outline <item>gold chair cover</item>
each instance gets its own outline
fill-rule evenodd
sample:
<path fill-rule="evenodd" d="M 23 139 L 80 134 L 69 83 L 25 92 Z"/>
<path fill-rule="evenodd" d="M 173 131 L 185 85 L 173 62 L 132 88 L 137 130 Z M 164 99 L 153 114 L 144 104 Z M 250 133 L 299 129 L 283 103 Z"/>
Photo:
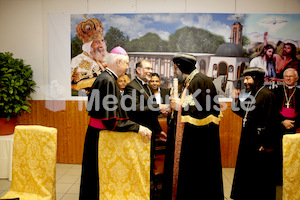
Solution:
<path fill-rule="evenodd" d="M 12 179 L 10 190 L 2 198 L 4 199 L 17 197 L 21 200 L 55 200 L 56 198 L 55 184 L 56 180 L 56 164 L 57 142 L 57 130 L 58 129 L 40 126 L 16 126 L 14 134 L 13 156 Z"/>
<path fill-rule="evenodd" d="M 146 143 L 141 140 L 141 136 L 139 134 L 132 132 L 117 132 L 104 130 L 100 132 L 99 143 L 99 172 L 100 194 L 100 200 L 150 200 L 150 142 Z"/>
<path fill-rule="evenodd" d="M 300 145 L 300 134 L 288 134 L 283 136 L 283 200 L 293 200 L 300 199 Z"/>

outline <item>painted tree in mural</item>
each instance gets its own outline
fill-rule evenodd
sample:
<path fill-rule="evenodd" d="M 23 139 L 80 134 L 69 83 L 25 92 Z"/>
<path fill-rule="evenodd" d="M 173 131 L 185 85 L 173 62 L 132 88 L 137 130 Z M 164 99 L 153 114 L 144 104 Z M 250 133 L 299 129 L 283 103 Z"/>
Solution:
<path fill-rule="evenodd" d="M 123 47 L 129 52 L 178 52 L 201 53 L 216 53 L 217 48 L 225 42 L 224 38 L 222 36 L 216 35 L 206 30 L 193 27 L 184 27 L 180 29 L 176 30 L 176 32 L 169 37 L 169 41 L 162 40 L 158 34 L 152 33 L 148 33 L 138 39 L 134 39 L 130 41 L 128 36 L 119 29 L 114 27 L 110 27 L 106 34 L 104 38 L 107 42 L 107 49 L 108 53 L 112 48 L 119 45 Z M 72 57 L 76 56 L 82 52 L 81 45 L 82 47 L 82 42 L 77 35 L 72 39 L 71 45 L 72 51 Z"/>
<path fill-rule="evenodd" d="M 110 52 L 113 48 L 117 46 L 121 46 L 124 47 L 129 41 L 129 37 L 127 36 L 125 36 L 125 34 L 117 28 L 113 27 L 110 27 L 110 28 L 106 34 L 104 38 L 107 42 L 107 51 Z"/>
<path fill-rule="evenodd" d="M 71 45 L 71 58 L 72 58 L 82 53 L 82 46 L 83 42 L 79 39 L 78 35 L 76 33 L 76 36 L 72 38 Z"/>
<path fill-rule="evenodd" d="M 168 47 L 170 51 L 177 52 L 203 53 L 216 53 L 217 48 L 225 42 L 224 38 L 222 36 L 216 35 L 206 30 L 193 27 L 184 27 L 182 28 L 177 30 L 174 34 L 170 35 L 169 39 L 169 43 Z"/>
<path fill-rule="evenodd" d="M 157 34 L 153 33 L 148 33 L 138 39 L 134 39 L 126 44 L 125 48 L 129 51 L 148 52 L 167 52 L 168 50 L 168 42 L 161 39 Z"/>

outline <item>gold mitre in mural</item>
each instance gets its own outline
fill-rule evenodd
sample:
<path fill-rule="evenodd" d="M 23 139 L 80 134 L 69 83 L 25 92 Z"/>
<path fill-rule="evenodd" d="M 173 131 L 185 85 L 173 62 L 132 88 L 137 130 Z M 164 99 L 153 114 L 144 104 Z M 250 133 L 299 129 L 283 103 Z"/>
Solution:
<path fill-rule="evenodd" d="M 99 19 L 95 18 L 87 19 L 86 15 L 84 13 L 85 20 L 79 23 L 76 29 L 78 36 L 82 41 L 83 43 L 87 43 L 92 41 L 96 39 L 99 39 L 103 37 L 103 28 L 102 23 Z"/>

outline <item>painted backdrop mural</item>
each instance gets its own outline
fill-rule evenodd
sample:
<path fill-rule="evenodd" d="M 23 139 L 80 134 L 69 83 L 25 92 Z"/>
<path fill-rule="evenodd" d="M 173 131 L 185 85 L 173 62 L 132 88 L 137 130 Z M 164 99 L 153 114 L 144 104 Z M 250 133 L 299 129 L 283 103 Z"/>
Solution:
<path fill-rule="evenodd" d="M 79 91 L 85 92 L 91 85 L 96 77 L 106 66 L 105 60 L 107 53 L 114 47 L 119 45 L 123 47 L 129 52 L 130 66 L 127 74 L 133 79 L 135 64 L 140 58 L 146 58 L 150 60 L 153 66 L 153 71 L 161 75 L 164 87 L 169 87 L 173 75 L 172 62 L 173 55 L 178 52 L 191 53 L 197 57 L 197 68 L 202 72 L 213 79 L 220 94 L 228 96 L 234 88 L 241 88 L 241 76 L 244 69 L 254 65 L 255 57 L 262 57 L 261 52 L 267 46 L 271 46 L 273 50 L 270 60 L 271 62 L 266 61 L 261 67 L 265 69 L 267 74 L 266 81 L 277 82 L 282 78 L 282 71 L 287 67 L 293 67 L 298 69 L 299 64 L 297 60 L 300 40 L 300 15 L 258 14 L 179 14 L 90 14 L 86 15 L 78 14 L 71 15 L 71 75 L 72 95 L 77 96 Z M 286 43 L 291 44 L 292 52 L 285 52 L 284 48 Z"/>

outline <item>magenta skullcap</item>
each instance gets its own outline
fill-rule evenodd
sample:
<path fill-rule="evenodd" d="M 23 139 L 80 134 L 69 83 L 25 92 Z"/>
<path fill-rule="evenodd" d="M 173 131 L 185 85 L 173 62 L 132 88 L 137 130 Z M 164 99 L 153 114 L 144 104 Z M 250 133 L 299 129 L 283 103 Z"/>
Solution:
<path fill-rule="evenodd" d="M 118 46 L 114 48 L 113 48 L 110 53 L 118 54 L 123 55 L 128 55 L 128 53 L 124 50 L 126 49 L 121 48 L 123 47 Z"/>

